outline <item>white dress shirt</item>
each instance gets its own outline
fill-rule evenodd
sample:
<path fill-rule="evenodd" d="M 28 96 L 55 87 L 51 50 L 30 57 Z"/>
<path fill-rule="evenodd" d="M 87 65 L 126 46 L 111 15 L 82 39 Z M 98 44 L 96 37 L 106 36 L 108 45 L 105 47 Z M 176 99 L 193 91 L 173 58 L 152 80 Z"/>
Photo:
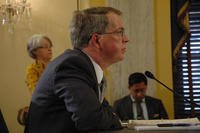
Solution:
<path fill-rule="evenodd" d="M 99 86 L 103 78 L 103 71 L 99 65 L 88 55 L 88 56 L 90 59 L 94 67 L 97 79 Z M 99 100 L 102 104 L 105 94 L 105 88 L 104 86 L 102 92 L 100 89 L 100 85 L 98 88 L 99 96 Z"/>
<path fill-rule="evenodd" d="M 149 119 L 146 105 L 145 100 L 145 98 L 143 98 L 141 104 L 141 105 L 143 112 L 144 119 L 147 120 Z M 134 98 L 130 95 L 131 99 L 133 104 L 132 105 L 134 118 L 136 121 L 137 117 L 137 108 L 136 110 L 137 106 L 136 108 L 136 102 Z"/>

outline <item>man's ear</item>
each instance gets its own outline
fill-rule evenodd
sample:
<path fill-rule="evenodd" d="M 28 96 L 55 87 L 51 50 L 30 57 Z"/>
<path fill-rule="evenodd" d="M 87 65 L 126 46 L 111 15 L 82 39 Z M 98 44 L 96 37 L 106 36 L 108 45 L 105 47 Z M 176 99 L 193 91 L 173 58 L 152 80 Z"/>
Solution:
<path fill-rule="evenodd" d="M 131 87 L 129 84 L 128 87 L 129 91 Z"/>
<path fill-rule="evenodd" d="M 100 39 L 99 35 L 96 35 L 96 41 L 99 45 L 99 37 Z"/>
<path fill-rule="evenodd" d="M 99 46 L 99 40 L 100 36 L 98 34 L 94 34 L 91 36 L 91 40 L 90 41 L 94 44 L 98 44 Z"/>

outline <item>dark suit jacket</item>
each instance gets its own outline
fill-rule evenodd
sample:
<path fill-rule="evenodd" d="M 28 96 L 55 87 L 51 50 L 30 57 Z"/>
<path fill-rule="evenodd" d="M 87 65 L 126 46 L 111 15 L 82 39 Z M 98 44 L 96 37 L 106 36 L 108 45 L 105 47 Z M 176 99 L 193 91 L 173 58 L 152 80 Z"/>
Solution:
<path fill-rule="evenodd" d="M 121 127 L 118 117 L 111 111 L 111 107 L 105 101 L 101 104 L 98 97 L 98 84 L 97 79 L 93 65 L 87 55 L 80 50 L 76 49 L 72 50 L 68 50 L 51 62 L 43 73 L 39 80 L 35 90 L 30 104 L 27 128 L 30 133 L 69 133 L 86 131 L 91 130 L 102 130 L 117 129 Z"/>
<path fill-rule="evenodd" d="M 0 133 L 9 133 L 7 126 L 2 113 L 0 108 Z"/>
<path fill-rule="evenodd" d="M 147 107 L 147 111 L 148 113 L 149 119 L 159 119 L 163 118 L 164 119 L 168 119 L 168 116 L 164 107 L 161 100 L 148 96 L 145 97 L 145 102 Z M 130 95 L 124 97 L 123 98 L 118 100 L 114 102 L 114 107 L 113 105 L 114 110 L 118 116 L 119 116 L 121 120 L 125 120 L 134 119 L 132 103 L 132 101 L 130 97 Z"/>

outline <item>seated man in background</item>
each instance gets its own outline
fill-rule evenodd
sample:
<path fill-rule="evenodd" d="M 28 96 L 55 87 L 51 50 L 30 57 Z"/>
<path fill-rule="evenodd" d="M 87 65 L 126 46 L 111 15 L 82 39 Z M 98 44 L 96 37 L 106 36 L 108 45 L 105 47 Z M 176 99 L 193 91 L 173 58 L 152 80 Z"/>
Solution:
<path fill-rule="evenodd" d="M 168 119 L 168 116 L 164 107 L 161 101 L 161 100 L 148 96 L 146 96 L 147 86 L 147 79 L 144 74 L 136 72 L 136 73 L 131 74 L 129 77 L 129 85 L 130 95 L 128 95 L 114 102 L 114 110 L 119 117 L 123 120 L 136 119 L 136 120 L 143 119 L 147 120 L 150 119 Z"/>

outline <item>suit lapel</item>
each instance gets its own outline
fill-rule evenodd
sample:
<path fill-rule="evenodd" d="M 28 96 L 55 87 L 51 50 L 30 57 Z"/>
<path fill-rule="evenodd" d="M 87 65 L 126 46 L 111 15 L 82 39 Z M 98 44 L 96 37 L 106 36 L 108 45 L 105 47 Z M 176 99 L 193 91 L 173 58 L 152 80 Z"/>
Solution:
<path fill-rule="evenodd" d="M 130 118 L 134 119 L 133 107 L 131 97 L 130 99 L 130 95 L 128 96 L 127 97 L 128 101 L 126 107 L 127 105 L 127 109 L 129 120 Z"/>
<path fill-rule="evenodd" d="M 145 100 L 148 114 L 149 119 L 153 119 L 152 116 L 152 115 L 154 112 L 152 106 L 151 99 L 150 101 L 149 97 L 145 97 Z"/>
<path fill-rule="evenodd" d="M 86 55 L 83 51 L 79 49 L 74 49 L 76 50 L 87 60 L 89 68 L 88 66 L 88 73 L 90 73 L 92 77 L 92 78 L 89 79 L 91 82 L 94 90 L 97 95 L 98 98 L 99 96 L 98 87 L 98 83 L 96 73 L 92 62 L 88 56 L 89 55 Z"/>

